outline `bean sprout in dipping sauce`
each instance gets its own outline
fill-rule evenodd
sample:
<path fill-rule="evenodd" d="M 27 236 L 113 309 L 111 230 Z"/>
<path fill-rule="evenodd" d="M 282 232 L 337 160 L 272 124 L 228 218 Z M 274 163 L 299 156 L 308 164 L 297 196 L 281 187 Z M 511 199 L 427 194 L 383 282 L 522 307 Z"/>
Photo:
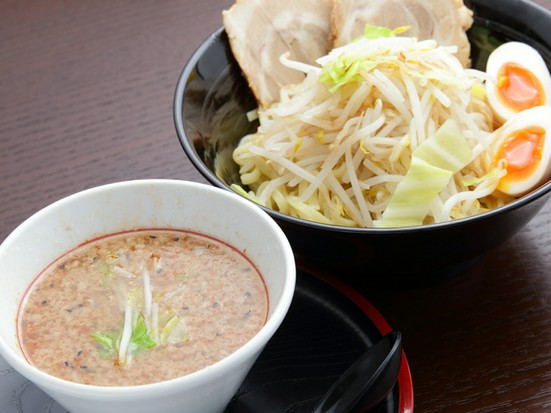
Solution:
<path fill-rule="evenodd" d="M 216 362 L 238 349 L 259 331 L 266 321 L 268 302 L 265 284 L 255 267 L 242 253 L 220 241 L 197 233 L 169 230 L 141 230 L 110 235 L 87 242 L 59 258 L 39 275 L 27 292 L 20 309 L 18 322 L 20 346 L 29 362 L 47 373 L 70 381 L 105 386 L 130 386 L 163 381 L 191 373 Z"/>

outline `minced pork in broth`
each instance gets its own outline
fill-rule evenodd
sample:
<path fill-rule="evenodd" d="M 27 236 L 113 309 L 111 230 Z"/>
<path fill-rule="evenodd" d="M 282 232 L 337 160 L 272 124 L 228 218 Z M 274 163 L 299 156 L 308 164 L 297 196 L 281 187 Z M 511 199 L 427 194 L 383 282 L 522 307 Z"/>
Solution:
<path fill-rule="evenodd" d="M 240 347 L 260 330 L 267 318 L 268 302 L 265 284 L 255 267 L 245 256 L 227 244 L 203 235 L 184 231 L 142 230 L 107 236 L 87 243 L 71 251 L 57 260 L 38 276 L 22 303 L 18 320 L 20 345 L 29 362 L 45 372 L 70 381 L 105 386 L 122 386 L 152 383 L 182 376 L 219 361 Z"/>

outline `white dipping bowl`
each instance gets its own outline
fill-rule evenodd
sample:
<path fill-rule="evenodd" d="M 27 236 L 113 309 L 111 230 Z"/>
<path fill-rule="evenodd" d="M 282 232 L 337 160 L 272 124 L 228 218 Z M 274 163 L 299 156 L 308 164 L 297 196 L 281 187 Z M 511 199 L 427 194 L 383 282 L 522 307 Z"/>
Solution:
<path fill-rule="evenodd" d="M 266 344 L 280 325 L 287 312 L 294 294 L 296 271 L 292 250 L 283 232 L 268 214 L 248 201 L 230 192 L 203 184 L 172 180 L 139 180 L 111 184 L 83 191 L 56 202 L 37 212 L 13 231 L 0 246 L 0 300 L 2 307 L 0 314 L 0 353 L 13 368 L 38 386 L 69 411 L 75 413 L 114 413 L 127 412 L 138 413 L 163 412 L 211 413 L 223 411 Z M 161 382 L 137 386 L 120 387 L 94 386 L 67 381 L 47 374 L 29 364 L 23 356 L 18 343 L 16 320 L 20 302 L 30 284 L 46 266 L 75 246 L 102 235 L 128 230 L 153 227 L 190 230 L 212 236 L 226 242 L 245 253 L 257 267 L 264 278 L 269 296 L 269 312 L 267 321 L 260 331 L 238 350 L 216 363 L 188 375 Z"/>

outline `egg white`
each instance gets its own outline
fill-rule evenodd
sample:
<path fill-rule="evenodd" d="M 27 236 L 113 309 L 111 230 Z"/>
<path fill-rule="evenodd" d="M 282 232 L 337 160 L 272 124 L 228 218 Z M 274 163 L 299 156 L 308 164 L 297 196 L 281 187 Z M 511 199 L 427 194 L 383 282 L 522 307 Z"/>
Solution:
<path fill-rule="evenodd" d="M 496 143 L 499 145 L 506 138 L 516 131 L 532 127 L 541 127 L 545 132 L 543 142 L 542 155 L 541 160 L 532 174 L 521 180 L 509 181 L 505 184 L 498 187 L 499 191 L 511 196 L 517 197 L 525 194 L 536 188 L 551 178 L 551 107 L 545 106 L 538 106 L 520 112 L 495 131 L 497 135 Z M 501 179 L 507 179 L 507 176 Z"/>
<path fill-rule="evenodd" d="M 551 105 L 551 76 L 544 60 L 537 50 L 527 44 L 519 42 L 509 42 L 501 45 L 494 50 L 490 55 L 487 62 L 486 71 L 488 78 L 486 81 L 486 90 L 488 101 L 493 110 L 496 117 L 502 124 L 519 112 L 505 105 L 498 96 L 496 87 L 498 74 L 501 67 L 507 63 L 514 63 L 524 67 L 533 73 L 537 79 L 541 82 L 545 95 L 545 105 Z"/>

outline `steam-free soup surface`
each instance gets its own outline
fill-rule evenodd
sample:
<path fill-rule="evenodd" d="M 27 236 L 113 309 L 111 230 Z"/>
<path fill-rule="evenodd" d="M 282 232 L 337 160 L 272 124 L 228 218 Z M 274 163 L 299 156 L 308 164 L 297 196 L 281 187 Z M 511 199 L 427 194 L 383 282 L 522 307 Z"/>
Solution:
<path fill-rule="evenodd" d="M 268 302 L 264 281 L 254 266 L 243 254 L 226 244 L 200 234 L 178 231 L 144 230 L 113 235 L 89 242 L 62 256 L 37 277 L 23 301 L 18 320 L 20 345 L 29 362 L 45 372 L 71 381 L 106 386 L 138 385 L 166 380 L 187 374 L 219 361 L 240 347 L 259 331 L 266 321 Z"/>

